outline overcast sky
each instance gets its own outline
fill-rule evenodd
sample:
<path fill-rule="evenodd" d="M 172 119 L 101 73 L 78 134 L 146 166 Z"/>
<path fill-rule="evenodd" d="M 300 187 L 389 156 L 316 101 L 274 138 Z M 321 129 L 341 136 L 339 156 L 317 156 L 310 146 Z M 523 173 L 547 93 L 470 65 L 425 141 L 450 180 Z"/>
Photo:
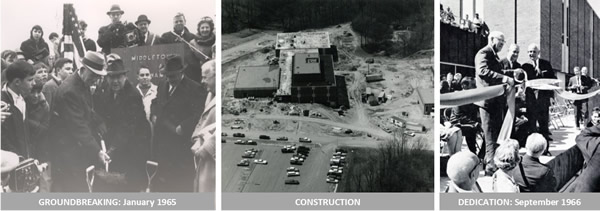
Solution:
<path fill-rule="evenodd" d="M 85 20 L 88 25 L 86 35 L 97 42 L 98 30 L 101 26 L 110 24 L 110 20 L 106 13 L 110 8 L 112 4 L 119 4 L 121 9 L 125 11 L 121 21 L 135 22 L 140 14 L 146 14 L 152 22 L 150 26 L 150 31 L 159 34 L 166 32 L 172 29 L 173 24 L 172 19 L 177 12 L 181 12 L 185 14 L 187 21 L 187 26 L 190 31 L 195 33 L 197 24 L 203 16 L 209 16 L 215 19 L 215 0 L 111 0 L 19 0 L 14 0 L 8 1 L 2 0 L 0 4 L 1 22 L 0 32 L 1 38 L 0 49 L 18 49 L 21 43 L 29 38 L 29 32 L 34 25 L 40 25 L 44 31 L 44 39 L 48 41 L 48 36 L 51 32 L 62 33 L 63 3 L 73 3 L 77 15 L 80 20 Z"/>
<path fill-rule="evenodd" d="M 600 1 L 598 0 L 588 0 L 589 3 L 596 13 L 596 14 L 600 16 Z"/>

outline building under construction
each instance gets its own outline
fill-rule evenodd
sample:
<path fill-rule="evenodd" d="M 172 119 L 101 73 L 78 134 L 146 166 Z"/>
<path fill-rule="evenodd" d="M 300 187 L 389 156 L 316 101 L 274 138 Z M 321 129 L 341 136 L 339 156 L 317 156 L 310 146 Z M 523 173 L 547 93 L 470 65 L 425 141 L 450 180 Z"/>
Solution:
<path fill-rule="evenodd" d="M 238 98 L 251 97 L 273 97 L 276 101 L 300 103 L 317 103 L 333 107 L 349 106 L 347 91 L 344 76 L 335 76 L 334 71 L 334 63 L 337 59 L 337 49 L 330 44 L 328 32 L 308 32 L 306 33 L 281 33 L 277 34 L 276 53 L 279 62 L 275 65 L 255 67 L 239 67 L 234 90 L 234 97 Z"/>

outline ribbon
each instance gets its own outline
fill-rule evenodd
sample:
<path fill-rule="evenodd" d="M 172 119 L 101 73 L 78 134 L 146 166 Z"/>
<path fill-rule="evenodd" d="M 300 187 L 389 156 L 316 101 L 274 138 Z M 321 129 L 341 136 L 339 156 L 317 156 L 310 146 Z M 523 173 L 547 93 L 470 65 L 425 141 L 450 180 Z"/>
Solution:
<path fill-rule="evenodd" d="M 483 87 L 479 88 L 453 92 L 440 95 L 440 105 L 441 109 L 450 108 L 477 102 L 492 98 L 503 95 L 505 92 L 505 85 L 493 85 L 495 86 Z"/>
<path fill-rule="evenodd" d="M 440 95 L 440 105 L 441 109 L 449 108 L 481 101 L 485 100 L 506 94 L 508 110 L 505 116 L 498 138 L 499 143 L 504 140 L 508 140 L 511 134 L 514 122 L 515 112 L 515 108 L 516 88 L 503 85 L 494 85 L 496 86 L 491 86 L 443 94 Z M 569 100 L 582 100 L 590 98 L 600 94 L 600 89 L 586 94 L 578 94 L 564 91 L 559 85 L 561 81 L 557 79 L 535 79 L 526 81 L 524 85 L 526 87 L 539 90 L 552 90 L 561 98 Z"/>

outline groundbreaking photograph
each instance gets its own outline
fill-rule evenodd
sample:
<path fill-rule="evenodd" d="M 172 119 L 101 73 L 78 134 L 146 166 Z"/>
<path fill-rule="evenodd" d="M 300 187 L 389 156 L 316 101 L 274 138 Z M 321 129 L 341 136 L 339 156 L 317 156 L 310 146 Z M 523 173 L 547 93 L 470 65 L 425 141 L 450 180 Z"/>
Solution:
<path fill-rule="evenodd" d="M 243 1 L 223 0 L 222 5 L 222 123 L 222 192 L 434 192 L 433 111 L 434 97 L 433 46 L 433 1 L 410 0 L 404 1 L 378 0 L 317 1 L 313 0 L 291 1 L 275 0 Z"/>
<path fill-rule="evenodd" d="M 2 21 L 2 96 L 2 113 L 1 136 L 2 142 L 2 192 L 215 192 L 216 141 L 215 62 L 215 2 L 185 0 L 165 1 L 74 1 L 52 0 L 48 1 L 3 1 L 1 5 Z"/>
<path fill-rule="evenodd" d="M 441 166 L 440 191 L 450 193 L 481 193 L 500 192 L 509 193 L 532 192 L 600 192 L 600 146 L 600 89 L 598 77 L 600 77 L 600 5 L 587 0 L 552 1 L 478 0 L 441 0 L 439 5 L 440 17 L 440 114 L 440 138 Z"/>

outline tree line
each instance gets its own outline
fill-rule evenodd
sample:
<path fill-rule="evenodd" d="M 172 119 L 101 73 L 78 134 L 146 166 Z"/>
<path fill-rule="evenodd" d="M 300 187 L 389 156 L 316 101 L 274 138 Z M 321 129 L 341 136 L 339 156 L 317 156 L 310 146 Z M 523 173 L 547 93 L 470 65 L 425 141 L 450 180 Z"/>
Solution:
<path fill-rule="evenodd" d="M 426 148 L 420 144 L 421 139 L 413 140 L 408 140 L 405 135 L 399 135 L 396 140 L 383 142 L 378 148 L 354 148 L 347 151 L 354 151 L 348 154 L 348 166 L 344 173 L 343 177 L 338 188 L 339 192 L 432 192 L 434 188 L 434 154 L 432 150 Z"/>
<path fill-rule="evenodd" d="M 433 0 L 298 0 L 222 0 L 222 29 L 224 33 L 232 33 L 248 28 L 281 30 L 285 32 L 291 32 L 314 28 L 321 28 L 348 22 L 352 22 L 352 28 L 361 35 L 361 46 L 370 53 L 383 50 L 388 54 L 402 53 L 406 55 L 418 50 L 433 47 L 433 25 L 434 15 Z M 399 37 L 402 41 L 399 46 L 389 41 L 393 36 L 393 32 L 398 30 L 406 30 L 411 31 L 411 36 Z"/>

